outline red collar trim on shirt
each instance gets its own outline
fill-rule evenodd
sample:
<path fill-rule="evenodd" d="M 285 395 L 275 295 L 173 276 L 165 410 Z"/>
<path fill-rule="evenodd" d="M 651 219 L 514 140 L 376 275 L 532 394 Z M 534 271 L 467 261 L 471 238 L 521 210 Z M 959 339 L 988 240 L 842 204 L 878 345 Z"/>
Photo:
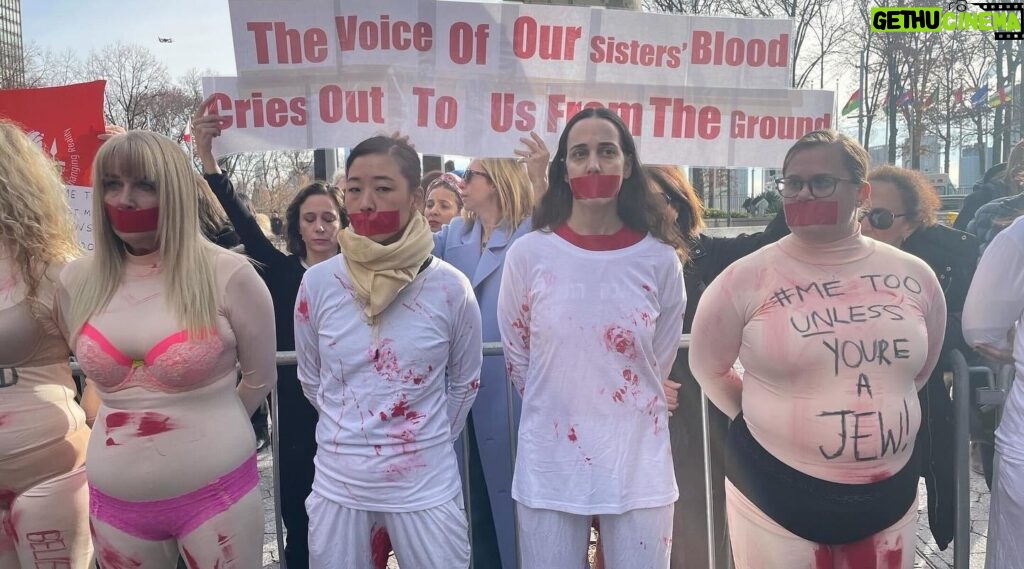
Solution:
<path fill-rule="evenodd" d="M 624 226 L 616 233 L 608 235 L 582 235 L 575 232 L 565 223 L 554 229 L 555 234 L 576 246 L 589 251 L 609 251 L 623 249 L 639 243 L 646 235 Z"/>

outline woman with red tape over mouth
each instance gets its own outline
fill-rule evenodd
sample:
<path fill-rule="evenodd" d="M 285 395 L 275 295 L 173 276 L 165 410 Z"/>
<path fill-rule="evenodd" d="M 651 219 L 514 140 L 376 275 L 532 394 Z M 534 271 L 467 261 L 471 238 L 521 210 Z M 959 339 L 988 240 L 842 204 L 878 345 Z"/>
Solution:
<path fill-rule="evenodd" d="M 681 236 L 662 210 L 637 157 L 635 142 L 620 118 L 605 108 L 583 110 L 568 121 L 548 173 L 550 186 L 533 215 L 534 231 L 517 240 L 508 251 L 498 299 L 498 318 L 510 379 L 523 397 L 512 495 L 517 504 L 521 568 L 578 567 L 585 558 L 591 520 L 598 517 L 606 567 L 668 567 L 672 536 L 673 505 L 677 498 L 667 425 L 669 401 L 663 386 L 675 358 L 682 329 L 685 300 L 680 254 L 684 249 Z"/>
<path fill-rule="evenodd" d="M 337 235 L 342 254 L 305 272 L 294 312 L 298 376 L 306 396 L 319 413 L 313 491 L 308 500 L 310 568 L 319 569 L 342 567 L 385 567 L 391 547 L 404 567 L 468 568 L 470 545 L 453 442 L 462 431 L 479 386 L 482 355 L 480 313 L 469 280 L 455 268 L 430 254 L 435 243 L 424 215 L 419 156 L 406 141 L 378 135 L 354 146 L 346 162 L 345 205 L 352 225 Z"/>
<path fill-rule="evenodd" d="M 691 329 L 690 368 L 711 401 L 733 420 L 729 430 L 726 463 L 726 506 L 733 557 L 737 568 L 782 567 L 907 569 L 914 567 L 919 463 L 914 446 L 922 417 L 918 397 L 938 360 L 944 336 L 946 308 L 939 282 L 926 263 L 891 246 L 861 235 L 858 212 L 870 193 L 867 152 L 848 136 L 832 131 L 815 131 L 801 138 L 786 154 L 779 186 L 792 234 L 732 264 L 705 290 Z M 738 358 L 744 370 L 742 377 L 733 367 Z"/>
<path fill-rule="evenodd" d="M 93 169 L 93 199 L 94 255 L 70 263 L 61 275 L 57 298 L 62 329 L 89 379 L 86 389 L 97 394 L 100 404 L 89 448 L 90 521 L 97 557 L 102 566 L 172 567 L 179 555 L 194 566 L 246 569 L 259 566 L 262 556 L 262 509 L 258 486 L 255 436 L 248 420 L 276 383 L 273 311 L 269 291 L 246 258 L 208 242 L 201 232 L 196 194 L 206 185 L 178 144 L 153 132 L 134 131 L 112 137 L 98 150 Z"/>
<path fill-rule="evenodd" d="M 4 569 L 27 569 L 44 566 L 46 559 L 59 559 L 63 568 L 84 569 L 92 567 L 93 550 L 88 529 L 88 492 L 84 465 L 90 432 L 86 414 L 75 400 L 76 388 L 69 365 L 70 351 L 57 324 L 54 308 L 57 279 L 65 264 L 80 253 L 57 165 L 14 124 L 0 119 L 0 566 Z"/>

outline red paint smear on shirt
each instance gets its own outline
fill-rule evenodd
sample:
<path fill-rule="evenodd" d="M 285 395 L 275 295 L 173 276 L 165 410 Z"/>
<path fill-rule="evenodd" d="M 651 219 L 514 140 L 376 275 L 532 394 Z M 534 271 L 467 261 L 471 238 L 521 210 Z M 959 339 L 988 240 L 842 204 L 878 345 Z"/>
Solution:
<path fill-rule="evenodd" d="M 480 385 L 480 381 L 477 379 L 475 379 L 470 382 L 469 387 L 474 390 L 479 389 Z"/>
<path fill-rule="evenodd" d="M 616 352 L 623 355 L 632 360 L 636 358 L 636 353 L 635 338 L 632 331 L 617 325 L 610 325 L 604 331 L 602 336 L 606 350 Z"/>
<path fill-rule="evenodd" d="M 571 426 L 568 431 L 567 436 L 568 440 L 575 443 L 578 440 L 575 429 L 575 426 Z"/>
<path fill-rule="evenodd" d="M 405 416 L 409 410 L 408 405 L 408 401 L 403 397 L 402 399 L 394 404 L 391 409 L 390 412 L 392 418 L 403 416 Z"/>
<path fill-rule="evenodd" d="M 113 438 L 109 437 L 108 437 L 105 442 L 105 446 L 109 447 L 114 446 L 120 446 L 119 444 L 115 442 Z"/>
<path fill-rule="evenodd" d="M 379 417 L 381 421 L 386 421 L 387 419 L 387 414 L 383 411 L 382 410 L 379 414 Z"/>
<path fill-rule="evenodd" d="M 146 412 L 140 418 L 137 430 L 138 435 L 142 437 L 154 436 L 158 434 L 175 430 L 177 427 L 171 422 L 169 417 L 158 413 Z"/>
<path fill-rule="evenodd" d="M 420 413 L 414 410 L 410 410 L 406 412 L 405 417 L 407 420 L 412 422 L 415 424 L 419 422 L 423 417 Z"/>
<path fill-rule="evenodd" d="M 309 309 L 307 300 L 305 297 L 301 297 L 297 306 L 297 312 L 300 317 L 302 321 L 309 321 Z"/>
<path fill-rule="evenodd" d="M 648 292 L 652 292 L 652 288 L 648 285 L 646 284 L 642 284 L 641 286 L 643 290 L 644 290 Z"/>
<path fill-rule="evenodd" d="M 381 456 L 382 452 L 382 446 L 380 445 L 374 445 L 374 449 L 377 456 Z"/>
<path fill-rule="evenodd" d="M 128 423 L 131 418 L 131 414 L 124 412 L 114 412 L 108 414 L 105 419 L 105 425 L 108 430 L 122 427 Z"/>
<path fill-rule="evenodd" d="M 392 549 L 392 546 L 389 535 L 386 529 L 382 527 L 377 527 L 375 523 L 371 528 L 370 541 L 372 569 L 386 569 L 389 555 Z"/>

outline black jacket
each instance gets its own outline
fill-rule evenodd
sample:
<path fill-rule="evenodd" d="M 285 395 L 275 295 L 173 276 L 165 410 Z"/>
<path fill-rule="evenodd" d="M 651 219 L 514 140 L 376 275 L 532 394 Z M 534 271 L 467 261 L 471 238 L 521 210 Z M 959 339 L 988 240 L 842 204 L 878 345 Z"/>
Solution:
<path fill-rule="evenodd" d="M 689 259 L 684 268 L 684 277 L 687 300 L 684 322 L 684 333 L 689 333 L 698 303 L 703 292 L 717 276 L 723 272 L 730 264 L 763 247 L 780 239 L 789 233 L 784 214 L 780 211 L 763 232 L 742 235 L 730 238 L 712 237 L 702 234 L 689 241 Z"/>
<path fill-rule="evenodd" d="M 955 494 L 953 438 L 954 433 L 952 404 L 942 376 L 951 369 L 948 354 L 955 348 L 970 358 L 972 353 L 963 336 L 961 326 L 961 315 L 968 290 L 977 265 L 979 246 L 977 238 L 967 233 L 941 225 L 918 228 L 904 243 L 902 249 L 926 262 L 934 271 L 942 288 L 947 306 L 947 321 L 940 359 L 927 384 L 919 393 L 922 412 L 921 428 L 916 441 L 921 459 L 922 475 L 925 479 L 928 496 L 929 525 L 938 546 L 944 550 L 952 540 L 954 532 Z"/>

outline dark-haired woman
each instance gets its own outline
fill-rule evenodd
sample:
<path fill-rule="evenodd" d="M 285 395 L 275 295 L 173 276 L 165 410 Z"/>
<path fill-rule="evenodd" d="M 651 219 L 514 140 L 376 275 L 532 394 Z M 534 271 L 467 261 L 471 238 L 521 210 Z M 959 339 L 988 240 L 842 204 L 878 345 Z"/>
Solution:
<path fill-rule="evenodd" d="M 337 232 L 347 224 L 339 189 L 317 182 L 303 188 L 291 202 L 286 213 L 287 254 L 277 249 L 259 226 L 256 219 L 246 207 L 227 176 L 222 173 L 212 152 L 212 139 L 220 134 L 220 116 L 206 113 L 207 105 L 203 104 L 192 122 L 196 151 L 202 163 L 205 179 L 227 214 L 244 247 L 247 255 L 259 263 L 258 269 L 273 297 L 278 349 L 284 351 L 294 350 L 294 327 L 293 310 L 301 279 L 307 268 L 338 254 Z M 303 395 L 294 366 L 280 366 L 278 370 L 278 418 L 281 515 L 287 531 L 284 557 L 289 569 L 308 568 L 307 532 L 309 523 L 304 504 L 312 488 L 314 469 L 316 412 Z"/>
<path fill-rule="evenodd" d="M 549 172 L 550 186 L 532 220 L 536 231 L 519 239 L 508 252 L 497 309 L 511 380 L 524 397 L 512 493 L 517 503 L 521 561 L 524 569 L 578 566 L 584 557 L 592 516 L 600 519 L 605 561 L 609 567 L 668 567 L 674 503 L 677 498 L 667 426 L 668 408 L 663 384 L 676 356 L 685 305 L 682 268 L 678 255 L 684 244 L 649 190 L 631 135 L 617 116 L 603 108 L 583 110 L 568 121 Z"/>
<path fill-rule="evenodd" d="M 316 469 L 313 491 L 307 503 L 310 520 L 310 566 L 316 569 L 383 567 L 391 544 L 402 567 L 460 569 L 468 567 L 470 550 L 454 444 L 463 427 L 480 383 L 481 347 L 480 313 L 469 281 L 461 272 L 432 255 L 433 239 L 423 212 L 419 157 L 407 142 L 378 135 L 353 147 L 346 164 L 345 203 L 352 225 L 338 234 L 342 255 L 314 267 L 305 273 L 294 313 L 299 376 L 305 394 L 318 411 Z"/>
<path fill-rule="evenodd" d="M 670 378 L 680 384 L 679 402 L 681 409 L 673 414 L 669 423 L 676 477 L 680 490 L 680 498 L 674 513 L 672 558 L 671 569 L 702 569 L 711 567 L 708 549 L 708 510 L 705 480 L 705 461 L 702 413 L 702 393 L 684 357 L 675 362 Z M 689 256 L 684 266 L 687 304 L 683 327 L 683 332 L 688 334 L 702 293 L 719 274 L 735 261 L 787 235 L 789 231 L 781 211 L 762 232 L 731 237 L 714 237 L 703 233 L 702 203 L 686 177 L 678 168 L 667 166 L 646 166 L 645 170 L 652 183 L 652 190 L 664 198 L 666 215 L 673 221 L 687 243 Z M 708 460 L 711 477 L 712 503 L 716 567 L 727 567 L 730 555 L 726 535 L 724 470 L 726 440 L 729 418 L 713 405 L 708 405 Z"/>

